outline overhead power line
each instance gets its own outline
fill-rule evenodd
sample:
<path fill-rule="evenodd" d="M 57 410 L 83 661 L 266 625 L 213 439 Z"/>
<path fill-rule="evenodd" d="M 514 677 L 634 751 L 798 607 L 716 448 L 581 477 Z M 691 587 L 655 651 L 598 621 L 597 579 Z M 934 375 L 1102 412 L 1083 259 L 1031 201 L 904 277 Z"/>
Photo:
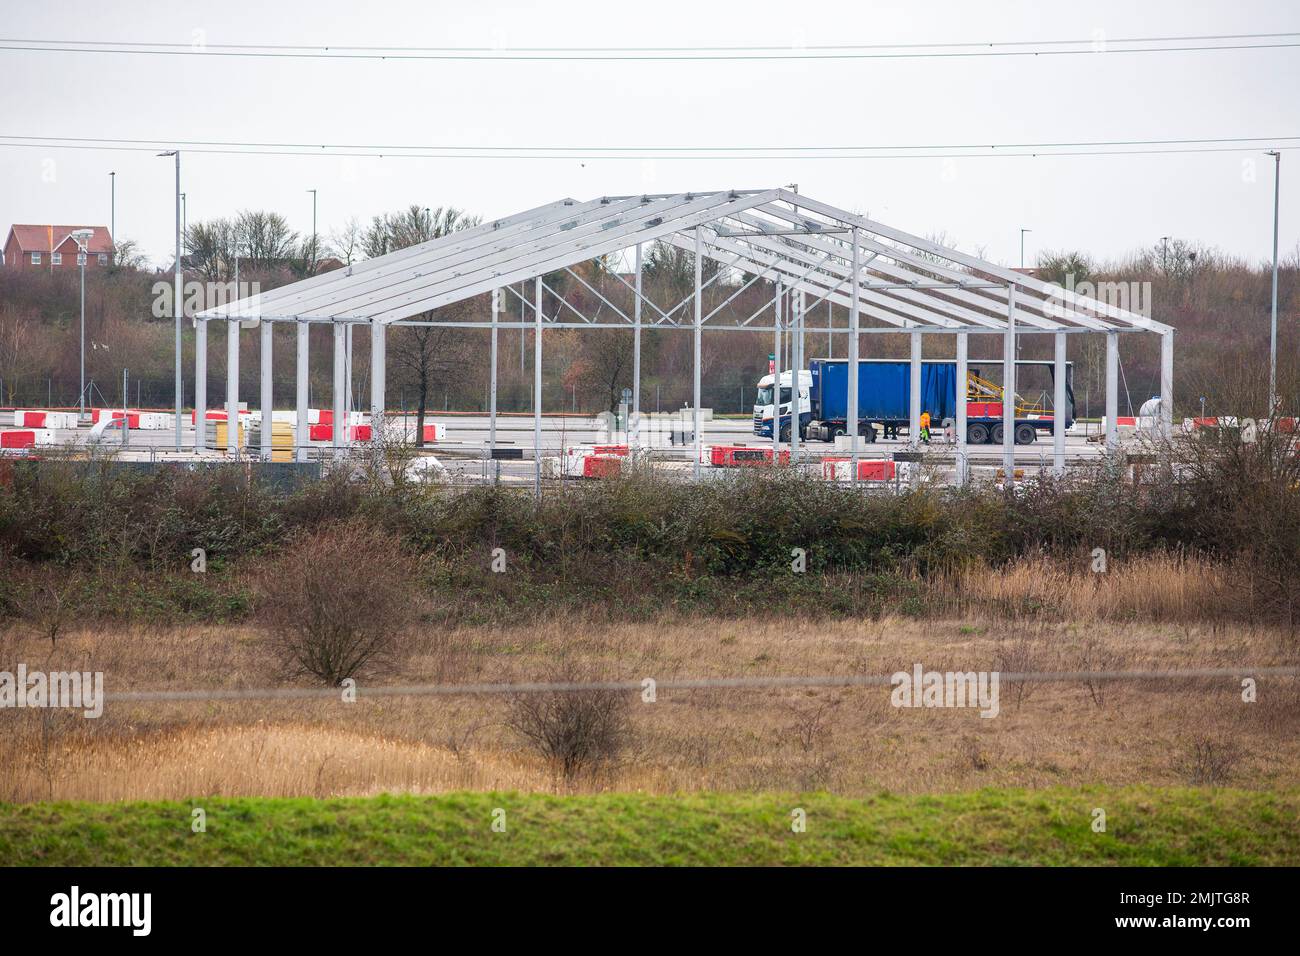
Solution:
<path fill-rule="evenodd" d="M 1299 47 L 1300 32 L 1257 33 L 1136 37 L 1038 40 L 848 44 L 696 46 L 486 47 L 479 46 L 445 47 L 213 43 L 19 38 L 0 38 L 0 50 L 12 51 L 145 55 L 320 59 L 491 61 L 561 60 L 582 61 L 695 60 L 845 60 L 1014 56 L 1025 57 L 1109 53 L 1201 52 Z"/>
<path fill-rule="evenodd" d="M 402 153 L 413 150 L 488 153 L 634 153 L 639 158 L 646 154 L 716 152 L 784 152 L 788 153 L 854 151 L 872 152 L 908 150 L 968 150 L 1047 149 L 1153 146 L 1182 146 L 1238 144 L 1268 144 L 1300 140 L 1300 136 L 1261 136 L 1040 142 L 976 143 L 939 143 L 872 145 L 722 145 L 655 146 L 646 144 L 626 146 L 579 144 L 558 146 L 542 145 L 512 146 L 440 144 L 387 144 L 282 142 L 278 141 L 248 142 L 217 140 L 180 140 L 169 138 L 143 138 L 56 136 L 29 136 L 0 133 L 0 140 L 34 140 L 44 143 L 138 145 L 152 149 L 159 147 L 203 147 L 312 150 L 360 150 Z"/>
<path fill-rule="evenodd" d="M 407 146 L 325 145 L 158 139 L 123 139 L 25 136 L 0 134 L 0 145 L 18 148 L 71 149 L 129 152 L 151 152 L 163 147 L 185 149 L 188 153 L 239 156 L 291 156 L 388 159 L 440 159 L 665 161 L 680 160 L 707 161 L 764 160 L 768 161 L 937 159 L 1139 155 L 1254 152 L 1268 145 L 1284 150 L 1295 149 L 1299 136 L 1082 142 L 1053 144 L 1037 144 L 826 147 L 698 147 L 633 148 L 570 146 L 519 147 L 469 146 Z M 800 150 L 850 150 L 845 152 L 804 151 Z"/>

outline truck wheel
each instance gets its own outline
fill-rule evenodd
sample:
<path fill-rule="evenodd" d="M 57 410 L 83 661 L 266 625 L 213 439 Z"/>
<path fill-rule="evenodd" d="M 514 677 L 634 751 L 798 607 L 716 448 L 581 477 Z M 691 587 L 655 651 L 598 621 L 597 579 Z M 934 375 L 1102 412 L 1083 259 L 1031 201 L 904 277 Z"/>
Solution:
<path fill-rule="evenodd" d="M 1036 438 L 1036 429 L 1031 425 L 1024 423 L 1019 423 L 1015 429 L 1015 443 L 1023 445 L 1032 444 Z"/>
<path fill-rule="evenodd" d="M 877 437 L 875 429 L 873 425 L 869 424 L 863 428 L 862 435 L 866 443 L 870 444 L 875 442 Z"/>
<path fill-rule="evenodd" d="M 788 443 L 790 441 L 791 429 L 791 425 L 787 424 L 781 427 L 780 434 L 780 441 Z"/>
<path fill-rule="evenodd" d="M 846 433 L 844 428 L 839 426 L 834 426 L 829 428 L 828 432 L 829 438 L 826 440 L 833 442 L 838 438 L 844 436 Z"/>
<path fill-rule="evenodd" d="M 1000 422 L 992 426 L 990 430 L 990 443 L 996 445 L 1001 445 L 1004 441 L 1004 426 Z"/>
<path fill-rule="evenodd" d="M 970 424 L 967 430 L 967 443 L 979 445 L 988 443 L 989 439 L 989 430 L 986 425 L 979 423 Z"/>

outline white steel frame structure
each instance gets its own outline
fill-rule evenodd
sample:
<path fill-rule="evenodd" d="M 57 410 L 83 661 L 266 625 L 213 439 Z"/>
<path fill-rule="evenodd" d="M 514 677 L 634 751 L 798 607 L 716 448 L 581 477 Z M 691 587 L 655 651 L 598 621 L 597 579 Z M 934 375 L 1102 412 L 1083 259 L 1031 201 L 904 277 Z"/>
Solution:
<path fill-rule="evenodd" d="M 1111 303 L 1088 297 L 796 193 L 778 188 L 563 199 L 197 314 L 200 343 L 208 321 L 227 320 L 230 363 L 227 408 L 238 413 L 238 330 L 262 325 L 263 368 L 270 369 L 268 323 L 293 323 L 297 330 L 297 445 L 307 444 L 307 326 L 316 322 L 334 328 L 334 454 L 343 455 L 346 445 L 346 327 L 368 323 L 371 335 L 371 414 L 378 424 L 385 408 L 385 331 L 389 325 L 424 325 L 492 330 L 490 392 L 491 443 L 495 445 L 497 332 L 502 329 L 534 329 L 534 420 L 536 489 L 540 490 L 542 332 L 549 328 L 620 328 L 634 333 L 633 420 L 641 411 L 641 340 L 643 329 L 690 329 L 694 345 L 693 390 L 695 470 L 699 472 L 701 447 L 701 344 L 704 331 L 773 331 L 779 347 L 783 332 L 791 335 L 793 362 L 802 363 L 804 321 L 822 301 L 848 309 L 848 327 L 817 330 L 848 336 L 849 409 L 858 411 L 857 372 L 864 334 L 904 332 L 910 336 L 912 442 L 916 442 L 923 335 L 956 335 L 957 382 L 965 382 L 970 335 L 1003 336 L 1004 421 L 1014 421 L 1016 344 L 1019 335 L 1038 334 L 1054 336 L 1055 401 L 1053 471 L 1063 473 L 1066 335 L 1092 332 L 1106 335 L 1106 446 L 1118 446 L 1118 334 L 1139 331 L 1161 335 L 1161 423 L 1167 435 L 1172 429 L 1173 328 Z M 693 292 L 666 310 L 642 294 L 642 248 L 659 240 L 695 255 Z M 632 316 L 572 270 L 575 265 L 633 249 L 636 282 L 616 278 L 633 296 Z M 548 287 L 543 277 L 564 270 L 613 312 L 610 322 L 590 319 Z M 424 316 L 446 305 L 491 294 L 491 321 L 447 321 Z M 727 307 L 761 279 L 777 291 L 761 310 L 743 318 Z M 965 401 L 958 400 L 956 416 L 957 481 L 964 481 L 967 468 Z M 706 311 L 704 291 L 725 276 L 749 275 L 715 305 Z M 533 313 L 516 321 L 502 321 L 507 290 Z M 1003 435 L 1003 470 L 1008 484 L 1014 472 L 1014 427 Z M 204 389 L 196 390 L 197 448 L 204 444 Z M 270 376 L 261 376 L 262 412 L 271 412 Z M 850 428 L 853 480 L 857 480 L 858 430 Z M 207 348 L 196 349 L 196 373 L 204 381 Z M 705 282 L 702 266 L 706 257 L 722 266 Z M 543 308 L 547 292 L 559 303 L 551 316 Z M 514 287 L 533 283 L 531 302 Z"/>

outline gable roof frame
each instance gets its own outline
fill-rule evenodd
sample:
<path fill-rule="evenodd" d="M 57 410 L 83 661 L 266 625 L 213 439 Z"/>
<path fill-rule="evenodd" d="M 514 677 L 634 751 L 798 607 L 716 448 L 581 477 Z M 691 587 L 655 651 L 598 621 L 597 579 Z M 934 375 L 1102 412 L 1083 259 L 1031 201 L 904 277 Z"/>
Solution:
<path fill-rule="evenodd" d="M 399 324 L 439 308 L 658 239 L 693 253 L 695 228 L 700 227 L 705 254 L 723 264 L 750 272 L 770 270 L 792 286 L 844 306 L 851 304 L 852 245 L 843 235 L 856 229 L 862 258 L 856 301 L 867 317 L 910 331 L 1004 330 L 1012 301 L 1018 332 L 1172 330 L 1168 326 L 1106 302 L 1084 296 L 782 188 L 599 197 L 585 201 L 562 199 L 199 313 L 197 318 L 255 320 Z"/>

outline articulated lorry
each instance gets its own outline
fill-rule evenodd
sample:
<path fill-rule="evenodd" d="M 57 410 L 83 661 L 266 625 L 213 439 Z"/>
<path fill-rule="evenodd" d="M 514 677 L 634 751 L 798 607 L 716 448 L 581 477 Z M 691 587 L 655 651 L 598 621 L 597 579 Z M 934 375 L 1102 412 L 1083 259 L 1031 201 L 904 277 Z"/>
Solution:
<path fill-rule="evenodd" d="M 843 359 L 817 359 L 810 362 L 810 369 L 799 372 L 800 390 L 799 435 L 806 440 L 830 441 L 847 433 L 848 361 Z M 911 366 L 909 361 L 859 360 L 859 433 L 868 443 L 876 440 L 877 426 L 892 430 L 909 426 Z M 1004 435 L 1002 388 L 984 378 L 983 369 L 1001 369 L 1001 360 L 976 360 L 968 363 L 968 380 L 962 394 L 967 404 L 967 443 L 1001 445 Z M 956 362 L 952 361 L 924 361 L 921 367 L 921 411 L 928 412 L 936 426 L 957 416 Z M 1017 444 L 1033 443 L 1041 430 L 1050 434 L 1053 424 L 1051 408 L 1017 398 L 1014 436 Z M 754 413 L 754 435 L 772 436 L 774 385 L 772 374 L 761 378 Z M 792 375 L 782 372 L 779 417 L 782 440 L 789 440 L 791 425 Z M 1030 369 L 1045 368 L 1049 385 L 1056 369 L 1053 361 L 1017 361 L 1018 382 Z M 1066 428 L 1073 423 L 1072 363 L 1066 363 Z"/>

